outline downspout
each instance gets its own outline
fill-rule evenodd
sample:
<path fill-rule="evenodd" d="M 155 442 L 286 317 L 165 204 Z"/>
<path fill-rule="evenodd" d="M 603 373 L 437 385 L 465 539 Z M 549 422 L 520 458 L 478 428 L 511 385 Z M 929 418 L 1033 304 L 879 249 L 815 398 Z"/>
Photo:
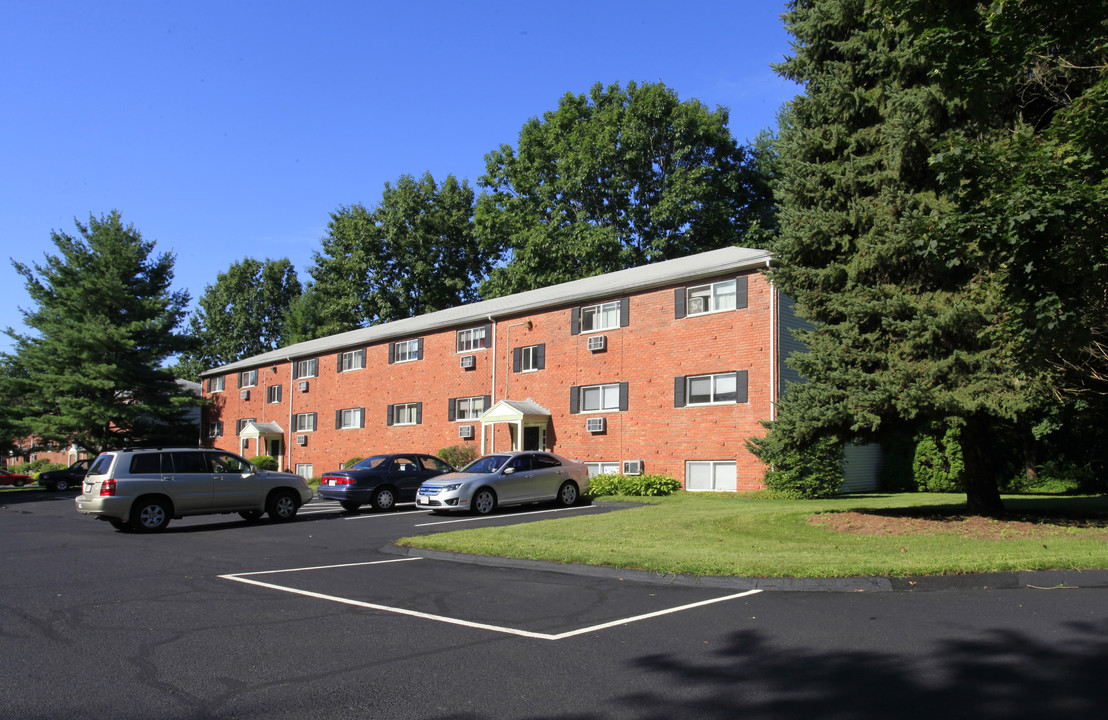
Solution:
<path fill-rule="evenodd" d="M 492 369 L 490 400 L 490 407 L 495 404 L 496 374 L 496 343 L 497 329 L 495 320 L 491 315 L 486 317 L 492 326 L 492 346 L 491 351 L 492 363 L 491 361 Z M 494 431 L 490 439 L 490 447 L 488 451 L 490 453 L 495 451 L 495 433 Z M 484 444 L 485 424 L 482 422 L 482 444 L 481 453 L 485 454 Z"/>
<path fill-rule="evenodd" d="M 777 319 L 777 310 L 778 294 L 773 281 L 770 278 L 770 336 L 769 340 L 770 380 L 769 396 L 770 400 L 769 418 L 772 422 L 776 418 L 777 388 L 777 340 L 778 336 Z M 771 265 L 768 258 L 765 263 L 768 270 Z"/>

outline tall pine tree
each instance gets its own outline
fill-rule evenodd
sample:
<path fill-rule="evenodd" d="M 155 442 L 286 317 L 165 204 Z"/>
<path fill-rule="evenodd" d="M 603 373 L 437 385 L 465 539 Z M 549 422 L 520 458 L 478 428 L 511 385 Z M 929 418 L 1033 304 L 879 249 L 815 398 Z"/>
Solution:
<path fill-rule="evenodd" d="M 187 292 L 171 290 L 173 255 L 151 256 L 155 244 L 144 240 L 134 226 L 123 224 L 119 211 L 100 218 L 91 217 L 87 225 L 77 222 L 78 238 L 58 231 L 51 235 L 59 255 L 47 255 L 43 265 L 12 262 L 23 278 L 35 308 L 21 311 L 30 333 L 7 332 L 14 339 L 17 370 L 9 375 L 20 381 L 10 396 L 19 398 L 15 424 L 19 432 L 61 444 L 74 443 L 93 453 L 128 443 L 158 442 L 165 438 L 196 437 L 197 429 L 185 430 L 180 425 L 182 408 L 197 400 L 179 388 L 172 373 L 162 366 L 185 345 L 177 331 L 189 300 Z"/>
<path fill-rule="evenodd" d="M 902 423 L 944 420 L 961 428 L 969 509 L 991 514 L 1002 510 L 996 475 L 1004 439 L 1040 424 L 1052 407 L 1078 391 L 1104 394 L 1103 357 L 1097 358 L 1098 337 L 1089 331 L 1090 307 L 1103 309 L 1105 288 L 1105 48 L 1107 6 L 1100 0 L 1023 0 L 968 3 L 952 0 L 793 0 L 785 17 L 796 51 L 777 70 L 805 87 L 784 114 L 779 139 L 778 194 L 781 230 L 772 277 L 816 328 L 803 336 L 811 350 L 794 361 L 809 382 L 789 390 L 767 440 L 770 446 L 807 446 L 826 436 L 869 437 Z"/>

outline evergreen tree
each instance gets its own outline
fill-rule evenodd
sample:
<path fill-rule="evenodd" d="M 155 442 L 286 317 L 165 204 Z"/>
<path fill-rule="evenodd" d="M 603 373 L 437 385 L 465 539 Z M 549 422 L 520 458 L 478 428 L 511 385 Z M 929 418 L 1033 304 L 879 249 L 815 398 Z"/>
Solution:
<path fill-rule="evenodd" d="M 181 354 L 177 371 L 181 377 L 197 381 L 202 371 L 278 348 L 287 342 L 285 315 L 293 302 L 303 292 L 294 268 L 289 259 L 259 261 L 251 257 L 234 264 L 226 271 L 217 275 L 215 284 L 207 286 L 188 322 L 192 347 Z"/>
<path fill-rule="evenodd" d="M 35 332 L 23 334 L 8 330 L 15 343 L 18 408 L 16 423 L 19 432 L 63 445 L 75 443 L 93 454 L 129 442 L 147 442 L 177 432 L 183 406 L 196 403 L 195 397 L 180 390 L 165 362 L 184 347 L 184 339 L 174 331 L 182 321 L 189 298 L 185 291 L 171 292 L 173 255 L 151 256 L 155 243 L 144 241 L 134 226 L 123 225 L 119 211 L 100 218 L 91 217 L 87 225 L 76 222 L 79 238 L 58 231 L 51 234 L 59 255 L 47 255 L 43 265 L 12 262 L 24 280 L 35 309 L 22 311 L 25 325 Z"/>
<path fill-rule="evenodd" d="M 565 94 L 556 110 L 527 122 L 520 132 L 517 150 L 506 144 L 486 157 L 487 172 L 478 183 L 489 191 L 478 200 L 476 219 L 479 238 L 486 247 L 502 249 L 504 262 L 481 287 L 482 297 L 495 297 L 736 244 L 759 246 L 774 223 L 772 199 L 766 179 L 759 174 L 757 159 L 735 142 L 727 126 L 729 112 L 722 107 L 712 111 L 696 100 L 680 101 L 676 92 L 661 84 L 597 85 L 586 95 Z"/>
<path fill-rule="evenodd" d="M 1106 241 L 1105 44 L 1108 8 L 1101 0 L 1024 0 L 966 3 L 953 0 L 793 0 L 785 17 L 797 52 L 777 69 L 806 88 L 784 114 L 777 146 L 781 235 L 773 247 L 777 264 L 772 277 L 817 327 L 803 335 L 810 351 L 794 361 L 808 383 L 789 389 L 771 433 L 777 444 L 809 446 L 828 433 L 843 439 L 871 436 L 902 423 L 940 421 L 957 425 L 962 442 L 969 509 L 990 514 L 1002 510 L 996 475 L 1003 439 L 1039 425 L 1050 406 L 1078 395 L 1103 399 L 1106 389 L 1105 339 Z"/>

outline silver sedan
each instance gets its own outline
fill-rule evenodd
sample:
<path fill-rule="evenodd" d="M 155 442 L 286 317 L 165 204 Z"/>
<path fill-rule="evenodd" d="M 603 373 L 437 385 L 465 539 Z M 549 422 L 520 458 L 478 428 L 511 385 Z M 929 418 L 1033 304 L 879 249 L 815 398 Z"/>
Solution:
<path fill-rule="evenodd" d="M 468 511 L 483 515 L 491 513 L 499 505 L 511 505 L 535 502 L 553 501 L 564 508 L 576 504 L 589 487 L 588 471 L 583 463 L 546 452 L 517 452 L 488 455 L 478 459 L 458 472 L 442 475 L 421 484 L 417 494 L 417 506 L 440 513 L 455 511 Z"/>

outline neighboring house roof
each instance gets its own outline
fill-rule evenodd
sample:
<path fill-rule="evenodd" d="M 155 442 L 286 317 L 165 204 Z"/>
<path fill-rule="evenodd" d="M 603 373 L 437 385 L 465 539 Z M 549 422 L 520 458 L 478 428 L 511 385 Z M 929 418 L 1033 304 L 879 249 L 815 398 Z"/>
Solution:
<path fill-rule="evenodd" d="M 292 345 L 204 371 L 201 376 L 221 374 L 267 364 L 317 356 L 339 350 L 382 341 L 417 336 L 427 332 L 519 314 L 538 309 L 624 294 L 696 279 L 768 266 L 771 257 L 769 251 L 739 247 L 727 247 L 690 256 L 600 275 L 439 311 L 379 325 L 354 330 Z"/>

